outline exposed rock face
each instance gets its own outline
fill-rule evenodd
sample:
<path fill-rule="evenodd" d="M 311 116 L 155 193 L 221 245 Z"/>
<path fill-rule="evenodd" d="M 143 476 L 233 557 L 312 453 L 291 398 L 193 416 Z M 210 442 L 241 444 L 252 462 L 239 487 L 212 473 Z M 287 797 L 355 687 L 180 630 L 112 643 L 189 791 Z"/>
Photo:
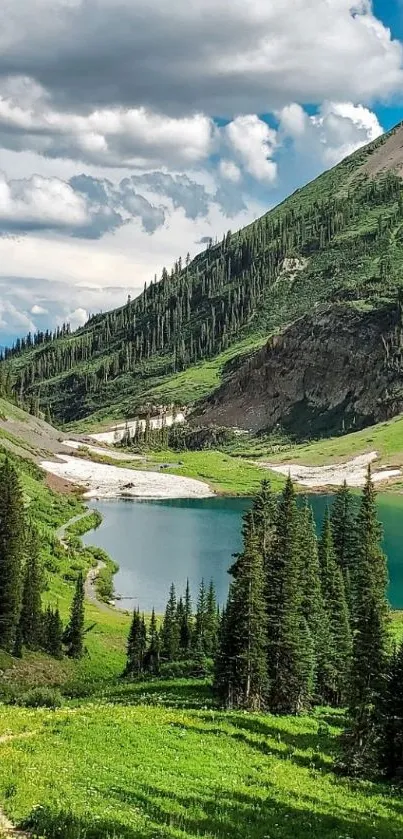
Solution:
<path fill-rule="evenodd" d="M 358 428 L 386 419 L 403 411 L 403 335 L 401 306 L 390 304 L 377 310 L 361 311 L 346 305 L 338 304 L 299 319 L 279 335 L 269 339 L 267 345 L 233 373 L 202 407 L 193 421 L 204 424 L 234 426 L 254 431 L 271 430 L 279 424 L 299 437 L 315 434 L 330 434 Z"/>

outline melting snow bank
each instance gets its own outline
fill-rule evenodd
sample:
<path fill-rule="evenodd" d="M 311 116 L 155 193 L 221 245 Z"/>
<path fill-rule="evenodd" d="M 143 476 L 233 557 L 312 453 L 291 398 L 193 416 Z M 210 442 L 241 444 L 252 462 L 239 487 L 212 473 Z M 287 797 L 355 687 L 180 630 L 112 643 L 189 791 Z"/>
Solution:
<path fill-rule="evenodd" d="M 317 467 L 310 467 L 294 464 L 271 464 L 267 462 L 259 462 L 259 465 L 281 474 L 286 475 L 290 474 L 291 478 L 301 485 L 312 488 L 341 485 L 345 480 L 350 487 L 359 487 L 364 485 L 368 465 L 378 458 L 377 452 L 373 452 L 361 455 L 346 463 Z M 373 482 L 380 481 L 401 475 L 401 469 L 381 469 L 372 473 Z"/>
<path fill-rule="evenodd" d="M 177 498 L 195 498 L 212 497 L 214 494 L 206 484 L 197 480 L 179 476 L 134 470 L 110 465 L 105 465 L 66 455 L 57 455 L 60 462 L 44 461 L 40 464 L 44 470 L 73 483 L 86 487 L 85 498 L 144 498 L 154 499 Z"/>

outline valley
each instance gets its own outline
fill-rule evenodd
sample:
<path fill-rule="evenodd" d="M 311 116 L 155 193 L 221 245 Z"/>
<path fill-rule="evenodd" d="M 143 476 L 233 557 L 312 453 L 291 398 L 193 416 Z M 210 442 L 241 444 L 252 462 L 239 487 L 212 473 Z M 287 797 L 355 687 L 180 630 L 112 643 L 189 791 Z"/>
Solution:
<path fill-rule="evenodd" d="M 22 490 L 15 534 L 3 526 L 0 559 L 8 574 L 6 542 L 25 579 L 20 597 L 25 636 L 19 638 L 21 615 L 0 651 L 0 838 L 15 836 L 14 825 L 32 839 L 245 839 L 292 839 L 397 839 L 403 829 L 403 813 L 393 785 L 400 770 L 378 755 L 365 763 L 358 743 L 372 736 L 370 726 L 352 746 L 353 773 L 344 763 L 346 733 L 359 717 L 350 673 L 361 675 L 376 664 L 399 686 L 400 671 L 390 645 L 403 639 L 401 525 L 403 498 L 402 284 L 403 248 L 402 125 L 352 155 L 250 225 L 209 245 L 193 259 L 181 260 L 122 308 L 94 315 L 74 332 L 67 324 L 17 340 L 0 358 L 0 471 Z M 372 673 L 364 713 L 387 699 Z M 13 540 L 32 532 L 37 541 L 24 543 L 16 560 Z M 378 622 L 368 627 L 363 618 L 368 597 Z M 36 594 L 28 573 L 32 557 L 38 561 Z M 13 493 L 6 490 L 0 498 L 13 511 Z M 377 737 L 386 732 L 377 718 Z"/>

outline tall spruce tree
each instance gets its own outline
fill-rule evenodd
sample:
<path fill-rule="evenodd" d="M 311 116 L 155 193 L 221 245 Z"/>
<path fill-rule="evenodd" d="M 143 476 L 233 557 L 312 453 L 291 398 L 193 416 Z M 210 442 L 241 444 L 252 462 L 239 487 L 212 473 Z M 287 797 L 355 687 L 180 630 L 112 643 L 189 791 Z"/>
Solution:
<path fill-rule="evenodd" d="M 63 625 L 58 606 L 54 611 L 49 605 L 43 617 L 43 646 L 46 652 L 57 659 L 61 659 L 63 655 Z"/>
<path fill-rule="evenodd" d="M 352 599 L 353 597 L 353 579 L 354 565 L 356 550 L 356 530 L 355 526 L 356 510 L 355 501 L 345 480 L 343 485 L 337 489 L 331 509 L 331 525 L 335 557 L 343 575 L 347 604 L 351 613 L 353 609 Z"/>
<path fill-rule="evenodd" d="M 63 640 L 67 648 L 67 655 L 72 658 L 77 659 L 81 658 L 84 653 L 84 601 L 85 595 L 83 573 L 80 571 L 77 577 L 75 591 L 72 603 L 69 622 L 64 634 Z"/>
<path fill-rule="evenodd" d="M 318 701 L 322 696 L 321 681 L 326 664 L 329 646 L 329 621 L 325 609 L 322 590 L 316 528 L 312 508 L 306 500 L 305 503 L 298 512 L 298 550 L 300 558 L 301 612 L 306 622 L 310 635 L 310 641 L 313 646 L 314 667 L 313 678 L 313 693 Z"/>
<path fill-rule="evenodd" d="M 41 644 L 43 624 L 41 603 L 42 571 L 40 563 L 39 546 L 39 537 L 32 525 L 27 531 L 25 554 L 26 558 L 25 563 L 23 584 L 22 603 L 20 618 L 21 637 L 24 645 L 28 648 L 34 650 L 39 648 Z"/>
<path fill-rule="evenodd" d="M 207 593 L 203 578 L 200 584 L 195 617 L 195 621 L 193 641 L 194 650 L 200 653 L 205 653 L 206 649 L 207 617 Z"/>
<path fill-rule="evenodd" d="M 155 676 L 159 673 L 160 660 L 160 643 L 155 611 L 153 607 L 149 628 L 149 644 L 144 659 L 144 671 Z"/>
<path fill-rule="evenodd" d="M 345 594 L 344 582 L 342 572 L 336 560 L 334 549 L 330 519 L 328 508 L 325 513 L 321 537 L 319 544 L 319 561 L 321 574 L 322 590 L 329 630 L 328 647 L 324 666 L 320 673 L 322 696 L 324 701 L 330 704 L 339 705 L 344 701 L 347 691 L 347 685 L 351 662 L 352 641 L 348 607 Z"/>
<path fill-rule="evenodd" d="M 204 650 L 207 656 L 211 658 L 215 656 L 217 649 L 219 619 L 216 592 L 213 580 L 211 580 L 208 588 L 206 600 L 206 617 L 205 640 L 205 645 Z"/>
<path fill-rule="evenodd" d="M 191 649 L 193 632 L 192 603 L 190 589 L 189 579 L 187 579 L 182 620 L 179 629 L 179 644 L 182 656 L 186 659 L 189 658 Z"/>
<path fill-rule="evenodd" d="M 127 660 L 124 675 L 133 678 L 137 678 L 142 674 L 144 667 L 144 660 L 146 652 L 147 637 L 144 616 L 141 617 L 138 609 L 134 610 L 130 629 L 127 644 Z"/>
<path fill-rule="evenodd" d="M 161 658 L 166 661 L 176 661 L 179 657 L 179 628 L 177 618 L 177 604 L 176 593 L 174 583 L 172 583 L 170 588 L 169 599 L 166 608 L 163 622 L 161 630 Z"/>
<path fill-rule="evenodd" d="M 23 498 L 17 473 L 7 457 L 0 470 L 0 648 L 13 649 L 20 614 L 22 590 L 22 575 L 25 533 L 24 509 Z"/>
<path fill-rule="evenodd" d="M 350 768 L 358 772 L 373 770 L 377 763 L 377 731 L 376 712 L 384 692 L 388 664 L 389 642 L 389 610 L 387 598 L 387 585 L 388 579 L 386 561 L 381 545 L 381 527 L 377 517 L 376 495 L 369 468 L 357 519 L 357 545 L 354 578 L 354 630 L 351 675 L 349 690 L 349 724 L 344 741 L 346 761 Z"/>
<path fill-rule="evenodd" d="M 223 622 L 216 668 L 216 685 L 219 692 L 229 706 L 257 710 L 265 706 L 268 686 L 267 671 L 267 646 L 264 562 L 254 530 L 253 512 L 249 512 L 245 515 L 243 533 L 244 539 L 243 550 L 232 567 L 231 572 L 234 578 L 232 583 Z"/>
<path fill-rule="evenodd" d="M 389 664 L 386 677 L 377 710 L 377 720 L 378 762 L 381 773 L 389 780 L 403 780 L 403 644 L 398 648 L 394 648 Z"/>
<path fill-rule="evenodd" d="M 276 515 L 277 510 L 276 499 L 271 490 L 270 480 L 264 479 L 254 500 L 252 509 L 253 513 L 255 533 L 265 561 L 270 552 L 272 546 L 275 533 Z"/>
<path fill-rule="evenodd" d="M 266 593 L 268 624 L 268 670 L 270 685 L 270 709 L 277 713 L 297 713 L 310 704 L 312 694 L 314 661 L 312 654 L 312 637 L 309 642 L 308 657 L 305 647 L 309 632 L 306 621 L 302 613 L 302 594 L 300 582 L 300 559 L 298 539 L 298 515 L 293 484 L 289 476 L 278 504 L 276 531 L 272 549 L 266 565 Z"/>

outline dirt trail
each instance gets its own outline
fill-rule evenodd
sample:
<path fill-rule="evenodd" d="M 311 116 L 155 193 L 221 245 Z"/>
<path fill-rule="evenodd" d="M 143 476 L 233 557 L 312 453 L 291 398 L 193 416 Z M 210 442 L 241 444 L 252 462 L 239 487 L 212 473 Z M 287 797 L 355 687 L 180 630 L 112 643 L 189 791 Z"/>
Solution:
<path fill-rule="evenodd" d="M 56 534 L 57 537 L 66 549 L 69 547 L 65 541 L 66 532 L 68 528 L 76 523 L 90 514 L 91 511 L 87 508 L 85 512 L 79 514 L 72 518 L 66 523 L 57 529 Z"/>
<path fill-rule="evenodd" d="M 96 566 L 90 569 L 85 580 L 85 593 L 87 600 L 97 606 L 102 611 L 110 612 L 114 607 L 104 602 L 98 598 L 95 585 L 98 576 L 101 569 L 105 567 L 105 562 L 99 560 Z M 91 511 L 88 507 L 85 512 L 74 517 L 57 529 L 56 534 L 63 546 L 68 550 L 68 545 L 65 540 L 66 533 L 69 527 L 87 516 Z"/>

